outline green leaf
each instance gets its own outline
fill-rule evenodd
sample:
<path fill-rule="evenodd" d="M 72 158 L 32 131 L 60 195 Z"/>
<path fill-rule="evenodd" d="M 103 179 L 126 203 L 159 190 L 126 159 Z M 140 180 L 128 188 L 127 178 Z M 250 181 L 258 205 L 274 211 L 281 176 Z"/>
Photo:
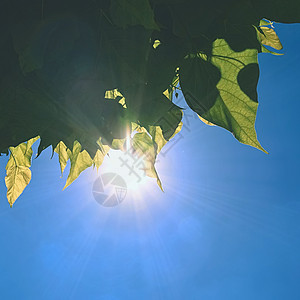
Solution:
<path fill-rule="evenodd" d="M 72 4 L 50 5 L 43 13 L 33 1 L 23 1 L 17 5 L 2 5 L 0 52 L 0 126 L 1 130 L 0 153 L 8 153 L 10 147 L 13 154 L 9 161 L 7 182 L 10 187 L 10 203 L 14 202 L 20 192 L 30 179 L 30 171 L 24 161 L 24 153 L 30 154 L 31 142 L 26 142 L 26 149 L 19 145 L 37 135 L 41 138 L 38 154 L 50 145 L 59 155 L 60 168 L 63 173 L 67 162 L 71 158 L 71 167 L 66 187 L 87 167 L 94 164 L 98 169 L 110 148 L 122 149 L 124 140 L 132 131 L 140 133 L 134 139 L 138 154 L 148 154 L 146 166 L 149 176 L 156 177 L 161 184 L 154 167 L 155 160 L 162 147 L 181 129 L 182 109 L 172 102 L 180 74 L 180 83 L 188 104 L 205 123 L 219 125 L 231 131 L 239 141 L 262 149 L 256 138 L 254 126 L 257 107 L 257 95 L 256 88 L 258 77 L 257 52 L 276 53 L 266 48 L 282 49 L 271 22 L 261 18 L 285 22 L 300 22 L 300 2 L 295 0 L 244 0 L 240 1 L 164 0 L 95 0 L 91 1 L 76 1 Z M 22 181 L 18 192 L 13 182 L 14 178 Z M 101 136 L 102 144 L 97 142 Z"/>
<path fill-rule="evenodd" d="M 300 2 L 297 0 L 262 0 L 264 1 L 258 0 L 250 0 L 259 17 L 278 22 L 285 23 L 300 23 Z"/>
<path fill-rule="evenodd" d="M 132 141 L 132 145 L 136 155 L 137 155 L 143 159 L 143 171 L 144 169 L 146 175 L 150 177 L 155 178 L 157 179 L 157 183 L 161 190 L 163 191 L 162 184 L 160 180 L 154 165 L 155 163 L 156 156 L 157 152 L 156 151 L 156 147 L 153 141 L 149 135 L 145 132 L 141 133 L 137 133 L 133 136 Z"/>
<path fill-rule="evenodd" d="M 69 149 L 68 154 L 68 155 L 70 159 L 71 165 L 70 171 L 65 185 L 63 189 L 67 188 L 73 181 L 77 179 L 81 172 L 82 172 L 87 168 L 93 165 L 93 161 L 90 156 L 86 150 L 81 151 L 81 146 L 79 142 L 75 141 L 74 143 L 72 153 Z"/>
<path fill-rule="evenodd" d="M 154 15 L 148 0 L 111 0 L 111 7 L 110 11 L 113 21 L 116 25 L 124 28 L 129 25 L 141 25 L 148 29 L 154 29 L 158 30 L 159 28 L 154 19 Z"/>
<path fill-rule="evenodd" d="M 146 132 L 140 132 L 135 134 L 132 139 L 132 145 L 135 152 L 139 157 L 143 157 L 144 169 L 146 175 L 157 179 L 157 183 L 163 192 L 162 184 L 157 172 L 155 168 L 155 163 L 157 156 L 161 150 L 166 144 L 168 142 L 165 138 L 162 130 L 160 126 L 148 126 L 148 130 L 149 134 Z M 170 138 L 170 139 L 174 137 L 182 128 L 182 122 L 180 122 L 174 133 Z"/>
<path fill-rule="evenodd" d="M 111 148 L 115 150 L 119 150 L 124 151 L 124 146 L 126 139 L 113 139 L 111 146 Z"/>
<path fill-rule="evenodd" d="M 38 69 L 41 69 L 46 61 L 52 61 L 64 59 L 74 46 L 75 42 L 79 37 L 79 28 L 75 18 L 67 17 L 62 19 L 56 18 L 55 19 L 38 22 L 29 21 L 25 24 L 21 23 L 14 25 L 12 32 L 15 50 L 19 56 L 20 67 L 24 73 L 28 73 Z"/>
<path fill-rule="evenodd" d="M 16 147 L 9 147 L 10 153 L 10 157 L 6 167 L 6 173 L 5 182 L 7 189 L 7 198 L 9 203 L 11 207 L 29 183 L 31 179 L 31 172 L 30 170 L 32 154 L 33 153 L 32 148 L 33 143 L 40 137 L 38 137 L 31 139 L 27 142 L 21 144 Z"/>
<path fill-rule="evenodd" d="M 63 175 L 64 170 L 67 164 L 67 162 L 69 158 L 67 151 L 67 146 L 61 141 L 60 141 L 54 150 L 58 155 L 59 156 L 59 160 L 61 171 L 61 175 Z"/>
<path fill-rule="evenodd" d="M 161 128 L 158 126 L 149 126 L 149 127 L 148 131 L 151 136 L 154 143 L 156 145 L 155 150 L 155 158 L 164 146 L 165 146 L 168 141 L 164 138 Z"/>
<path fill-rule="evenodd" d="M 217 85 L 221 78 L 221 73 L 218 67 L 211 63 L 211 61 L 208 61 L 206 55 L 199 54 L 197 55 L 192 55 L 186 58 L 183 63 L 181 67 L 180 74 L 180 84 L 182 88 L 185 98 L 190 107 L 196 111 L 200 115 L 202 115 L 208 111 L 213 107 L 219 94 L 219 90 L 217 89 Z"/>
<path fill-rule="evenodd" d="M 222 127 L 230 131 L 240 142 L 257 148 L 264 151 L 257 139 L 254 125 L 258 106 L 257 99 L 256 87 L 258 79 L 258 63 L 257 59 L 258 51 L 255 49 L 249 49 L 239 52 L 234 52 L 223 39 L 217 39 L 213 44 L 211 56 L 202 55 L 197 55 L 191 56 L 185 60 L 180 70 L 180 83 L 186 100 L 189 106 L 204 119 L 209 122 Z"/>
<path fill-rule="evenodd" d="M 14 44 L 14 48 L 19 57 L 19 63 L 21 68 L 24 73 L 27 73 L 37 69 L 40 69 L 43 65 L 44 61 L 44 57 L 45 45 L 44 46 L 45 39 L 41 39 L 37 37 L 38 26 L 39 24 L 35 22 L 29 22 L 26 24 L 19 24 L 15 25 L 12 31 L 12 35 Z"/>
<path fill-rule="evenodd" d="M 163 147 L 167 144 L 168 140 L 165 139 L 164 135 L 160 126 L 149 126 L 148 131 L 151 136 L 153 141 L 156 146 L 155 149 L 156 149 L 156 153 L 155 157 L 157 157 L 157 156 Z M 171 140 L 175 135 L 181 131 L 183 124 L 184 123 L 180 122 L 173 135 L 171 136 L 169 140 Z"/>
<path fill-rule="evenodd" d="M 125 94 L 127 109 L 130 120 L 137 120 L 137 123 L 144 127 L 151 125 L 160 126 L 162 129 L 164 136 L 167 140 L 173 135 L 178 125 L 181 121 L 182 117 L 182 110 L 172 102 L 165 95 L 161 93 L 156 96 L 151 93 L 152 92 L 151 88 L 147 85 L 143 85 L 141 86 L 137 86 L 133 89 L 127 91 L 127 94 Z"/>

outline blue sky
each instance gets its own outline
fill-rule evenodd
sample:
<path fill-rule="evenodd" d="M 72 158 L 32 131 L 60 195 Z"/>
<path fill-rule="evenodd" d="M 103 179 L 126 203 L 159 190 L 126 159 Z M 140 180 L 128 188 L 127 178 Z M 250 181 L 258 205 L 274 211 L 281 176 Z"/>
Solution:
<path fill-rule="evenodd" d="M 165 193 L 160 192 L 153 179 L 143 185 L 138 193 L 129 192 L 122 204 L 113 208 L 102 207 L 93 199 L 92 186 L 98 175 L 92 170 L 85 171 L 75 183 L 62 192 L 66 177 L 61 178 L 57 157 L 50 160 L 51 153 L 49 149 L 33 162 L 31 183 L 11 210 L 5 198 L 6 189 L 4 183 L 6 156 L 0 159 L 1 182 L 0 187 L 0 234 L 1 238 L 0 257 L 0 299 L 205 299 L 300 299 L 299 283 L 300 269 L 300 244 L 299 135 L 300 25 L 276 25 L 276 29 L 284 45 L 285 55 L 281 57 L 263 54 L 259 57 L 261 72 L 258 90 L 260 102 L 256 125 L 259 140 L 269 155 L 238 143 L 229 133 L 222 129 L 203 125 L 199 120 L 190 117 L 190 127 L 184 129 L 182 139 L 160 158 L 158 170 L 164 185 Z M 107 160 L 99 174 L 109 170 Z"/>

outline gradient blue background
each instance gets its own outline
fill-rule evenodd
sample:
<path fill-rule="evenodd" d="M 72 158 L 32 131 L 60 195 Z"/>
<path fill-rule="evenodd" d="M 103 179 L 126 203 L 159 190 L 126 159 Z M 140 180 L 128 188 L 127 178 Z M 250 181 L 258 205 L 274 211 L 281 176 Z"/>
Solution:
<path fill-rule="evenodd" d="M 93 183 L 97 176 L 95 171 L 87 170 L 66 190 L 62 191 L 66 178 L 61 179 L 56 155 L 51 161 L 49 149 L 32 163 L 33 178 L 29 186 L 11 209 L 6 201 L 4 180 L 7 157 L 0 158 L 1 175 L 0 196 L 0 299 L 11 299 L 198 299 L 300 299 L 300 206 L 299 177 L 300 161 L 299 157 L 300 105 L 299 85 L 300 75 L 300 25 L 276 25 L 276 29 L 283 42 L 285 50 L 285 56 L 259 55 L 261 73 L 258 90 L 260 102 L 256 125 L 258 136 L 263 146 L 270 152 L 269 156 L 250 147 L 239 144 L 228 132 L 219 128 L 206 126 L 193 117 L 189 117 L 190 125 L 183 130 L 183 137 L 165 156 L 161 156 L 158 168 L 166 193 L 160 192 L 154 180 L 143 189 L 144 197 L 128 195 L 122 204 L 111 209 L 100 206 L 93 198 L 91 191 Z"/>

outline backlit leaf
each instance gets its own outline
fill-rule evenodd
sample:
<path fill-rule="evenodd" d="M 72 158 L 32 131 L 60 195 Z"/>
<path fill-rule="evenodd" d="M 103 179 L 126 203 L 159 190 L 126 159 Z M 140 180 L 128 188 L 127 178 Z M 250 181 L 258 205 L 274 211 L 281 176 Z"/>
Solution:
<path fill-rule="evenodd" d="M 176 88 L 179 82 L 179 76 L 175 76 L 169 88 L 164 91 L 163 93 L 168 99 L 172 101 L 173 95 L 174 90 L 176 90 Z"/>
<path fill-rule="evenodd" d="M 166 140 L 160 127 L 161 126 L 149 126 L 149 127 L 148 131 L 152 138 L 155 145 L 156 145 L 155 150 L 156 148 L 156 156 L 157 156 L 163 147 L 167 144 L 168 140 Z M 175 135 L 181 131 L 183 124 L 184 123 L 180 122 L 174 133 L 170 138 L 169 140 L 171 140 Z"/>
<path fill-rule="evenodd" d="M 81 151 L 81 146 L 79 142 L 75 141 L 74 143 L 72 152 L 68 150 L 68 154 L 70 159 L 71 165 L 69 174 L 65 185 L 63 189 L 67 188 L 75 179 L 77 179 L 81 172 L 82 172 L 87 168 L 93 165 L 93 161 L 90 156 L 86 150 Z"/>
<path fill-rule="evenodd" d="M 143 133 L 136 133 L 132 139 L 132 146 L 135 151 L 135 155 L 142 158 L 142 165 L 141 169 L 145 170 L 145 175 L 152 177 L 157 179 L 157 183 L 163 192 L 162 184 L 155 168 L 154 163 L 155 165 L 156 156 L 157 152 L 156 151 L 156 146 L 150 136 L 145 132 Z"/>
<path fill-rule="evenodd" d="M 144 170 L 146 175 L 157 179 L 157 183 L 163 192 L 162 184 L 160 179 L 155 168 L 155 163 L 157 156 L 161 150 L 166 144 L 168 142 L 165 138 L 163 134 L 162 130 L 160 126 L 149 126 L 148 129 L 149 134 L 146 132 L 141 131 L 141 132 L 135 134 L 132 139 L 132 145 L 134 149 L 136 154 L 143 159 L 143 164 Z M 172 138 L 181 130 L 182 126 L 182 122 L 180 122 L 174 133 L 170 138 Z"/>
<path fill-rule="evenodd" d="M 100 149 L 99 151 L 98 149 L 95 155 L 93 160 L 93 164 L 97 169 L 98 170 L 101 165 L 102 164 L 105 157 L 109 151 L 110 149 L 110 147 L 101 143 L 101 140 L 97 141 L 98 146 L 99 144 Z"/>
<path fill-rule="evenodd" d="M 32 148 L 31 148 L 33 144 L 39 137 L 28 140 L 30 141 L 21 144 L 16 147 L 9 147 L 10 153 L 10 157 L 6 167 L 6 173 L 5 182 L 7 189 L 7 198 L 11 207 L 29 183 L 31 179 L 31 171 L 30 171 L 32 152 L 33 154 Z"/>
<path fill-rule="evenodd" d="M 232 132 L 237 139 L 242 143 L 252 146 L 264 151 L 257 139 L 254 125 L 258 103 L 257 102 L 256 86 L 258 78 L 258 66 L 257 57 L 258 53 L 256 49 L 249 49 L 239 52 L 234 52 L 228 45 L 225 40 L 219 39 L 213 43 L 212 53 L 210 57 L 202 55 L 197 55 L 186 60 L 181 69 L 180 78 L 180 83 L 186 100 L 191 108 L 207 121 L 222 127 Z M 202 84 L 197 79 L 202 79 Z"/>
<path fill-rule="evenodd" d="M 61 175 L 63 175 L 64 170 L 67 164 L 67 162 L 69 158 L 67 151 L 67 146 L 61 141 L 60 141 L 54 150 L 58 155 L 59 156 L 59 160 L 61 171 Z"/>
<path fill-rule="evenodd" d="M 162 43 L 158 40 L 155 40 L 153 44 L 153 48 L 155 49 Z"/>
<path fill-rule="evenodd" d="M 180 87 L 188 104 L 205 124 L 221 126 L 232 132 L 239 141 L 263 150 L 257 140 L 254 124 L 258 105 L 256 88 L 259 74 L 257 56 L 260 51 L 280 55 L 269 49 L 280 50 L 282 46 L 271 21 L 300 22 L 300 2 L 295 0 L 250 0 L 232 1 L 217 0 L 213 1 L 195 0 L 112 0 L 72 1 L 48 1 L 41 12 L 41 5 L 34 1 L 8 0 L 1 4 L 0 17 L 0 126 L 1 132 L 0 153 L 12 153 L 7 167 L 6 183 L 8 187 L 8 197 L 11 205 L 30 180 L 31 174 L 29 169 L 32 150 L 33 136 L 40 136 L 39 154 L 50 145 L 58 154 L 62 174 L 69 158 L 71 162 L 70 173 L 67 180 L 66 187 L 77 178 L 80 173 L 91 165 L 99 168 L 110 148 L 124 150 L 125 140 L 134 134 L 133 139 L 136 154 L 143 158 L 147 175 L 154 177 L 161 183 L 154 167 L 158 154 L 166 144 L 182 127 L 183 109 L 173 103 Z"/>
<path fill-rule="evenodd" d="M 277 50 L 281 50 L 283 47 L 280 40 L 275 31 L 271 26 L 272 23 L 270 23 L 266 24 L 266 21 L 262 20 L 260 23 L 260 24 L 258 32 L 258 37 L 261 43 L 266 46 L 269 46 Z M 268 25 L 270 26 L 265 26 Z"/>

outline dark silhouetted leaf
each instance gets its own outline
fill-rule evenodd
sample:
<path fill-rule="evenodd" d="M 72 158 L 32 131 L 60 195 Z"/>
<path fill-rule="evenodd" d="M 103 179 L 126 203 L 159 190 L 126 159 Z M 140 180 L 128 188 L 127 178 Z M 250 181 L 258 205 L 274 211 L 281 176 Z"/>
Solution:
<path fill-rule="evenodd" d="M 151 8 L 148 0 L 111 0 L 111 7 L 110 11 L 112 18 L 113 22 L 117 25 L 121 27 L 125 27 L 129 25 L 142 25 L 148 29 L 159 29 L 158 25 L 155 23 L 154 16 L 153 12 Z"/>

